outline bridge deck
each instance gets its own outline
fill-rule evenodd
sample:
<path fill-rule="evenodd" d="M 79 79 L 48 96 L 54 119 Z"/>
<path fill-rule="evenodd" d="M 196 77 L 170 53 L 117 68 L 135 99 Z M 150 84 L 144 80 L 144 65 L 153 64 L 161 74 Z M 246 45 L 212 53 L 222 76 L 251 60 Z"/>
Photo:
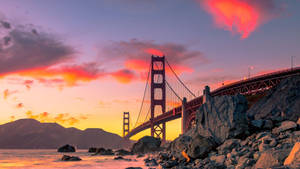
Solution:
<path fill-rule="evenodd" d="M 251 93 L 251 91 L 266 90 L 274 86 L 279 83 L 283 79 L 291 76 L 300 75 L 300 67 L 278 71 L 266 74 L 253 77 L 245 80 L 241 80 L 221 87 L 211 92 L 211 96 L 215 96 L 227 94 L 246 93 Z M 179 106 L 166 112 L 154 118 L 154 124 L 158 124 L 174 120 L 181 117 L 181 111 L 182 107 Z M 202 96 L 201 96 L 187 102 L 186 110 L 191 113 L 195 112 L 202 104 Z M 129 138 L 138 133 L 146 129 L 151 127 L 150 121 L 148 121 L 131 130 L 124 138 Z"/>

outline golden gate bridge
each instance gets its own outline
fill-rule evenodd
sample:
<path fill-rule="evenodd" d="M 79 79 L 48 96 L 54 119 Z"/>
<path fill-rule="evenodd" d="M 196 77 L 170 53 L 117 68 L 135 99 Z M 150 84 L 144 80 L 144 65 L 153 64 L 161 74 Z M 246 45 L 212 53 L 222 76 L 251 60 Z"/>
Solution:
<path fill-rule="evenodd" d="M 251 95 L 268 90 L 279 84 L 282 79 L 292 76 L 300 75 L 300 67 L 292 68 L 249 78 L 225 85 L 211 92 L 208 86 L 205 87 L 202 96 L 196 96 L 179 77 L 164 56 L 152 56 L 150 64 L 143 96 L 137 119 L 131 130 L 130 127 L 130 117 L 129 112 L 124 112 L 123 117 L 123 137 L 127 139 L 144 130 L 150 128 L 151 132 L 151 136 L 159 137 L 165 142 L 166 136 L 166 122 L 181 118 L 181 132 L 184 133 L 189 129 L 195 125 L 195 115 L 197 110 L 205 101 L 206 95 L 216 96 L 225 95 L 232 95 L 236 94 Z"/>

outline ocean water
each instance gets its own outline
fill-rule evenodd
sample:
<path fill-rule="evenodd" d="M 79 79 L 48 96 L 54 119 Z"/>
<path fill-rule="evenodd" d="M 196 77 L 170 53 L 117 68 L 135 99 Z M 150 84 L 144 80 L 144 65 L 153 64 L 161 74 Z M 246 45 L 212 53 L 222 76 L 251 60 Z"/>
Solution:
<path fill-rule="evenodd" d="M 91 156 L 91 154 L 86 152 L 89 150 L 78 150 L 74 153 L 58 153 L 57 150 L 15 150 L 2 149 L 0 152 L 0 169 L 122 169 L 128 167 L 141 167 L 146 169 L 143 160 L 145 158 L 136 158 L 136 156 L 124 156 L 124 158 L 129 158 L 133 160 L 131 161 L 117 160 L 113 160 L 114 156 Z M 63 155 L 63 154 L 75 156 L 78 156 L 83 160 L 79 161 L 70 162 L 68 161 L 60 161 L 60 159 Z"/>

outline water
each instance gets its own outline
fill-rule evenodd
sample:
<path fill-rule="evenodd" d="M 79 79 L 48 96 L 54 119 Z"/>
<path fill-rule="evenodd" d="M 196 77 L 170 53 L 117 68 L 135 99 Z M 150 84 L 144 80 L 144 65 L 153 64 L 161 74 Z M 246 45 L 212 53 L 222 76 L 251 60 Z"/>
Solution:
<path fill-rule="evenodd" d="M 59 153 L 55 150 L 0 150 L 0 169 L 122 169 L 128 167 L 137 167 L 148 168 L 144 166 L 143 158 L 136 158 L 136 156 L 124 156 L 124 158 L 129 158 L 133 160 L 131 161 L 117 160 L 113 160 L 114 156 L 93 156 L 85 150 L 79 150 L 74 153 Z M 63 155 L 63 154 L 75 156 L 78 156 L 83 160 L 79 161 L 70 162 L 68 161 L 60 161 L 60 159 Z"/>

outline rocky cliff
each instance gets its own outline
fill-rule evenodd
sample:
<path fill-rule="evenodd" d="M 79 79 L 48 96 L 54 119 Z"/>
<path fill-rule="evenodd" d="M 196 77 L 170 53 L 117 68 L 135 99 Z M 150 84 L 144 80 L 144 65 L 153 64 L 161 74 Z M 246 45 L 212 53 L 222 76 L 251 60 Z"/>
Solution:
<path fill-rule="evenodd" d="M 272 89 L 249 109 L 246 98 L 240 95 L 230 96 L 209 97 L 207 101 L 199 109 L 196 115 L 196 127 L 175 139 L 170 145 L 166 151 L 152 157 L 160 165 L 164 168 L 171 168 L 175 169 L 188 168 L 222 168 L 242 169 L 261 168 L 275 168 L 296 169 L 300 168 L 300 109 L 300 76 L 286 79 L 281 81 L 279 85 Z"/>

